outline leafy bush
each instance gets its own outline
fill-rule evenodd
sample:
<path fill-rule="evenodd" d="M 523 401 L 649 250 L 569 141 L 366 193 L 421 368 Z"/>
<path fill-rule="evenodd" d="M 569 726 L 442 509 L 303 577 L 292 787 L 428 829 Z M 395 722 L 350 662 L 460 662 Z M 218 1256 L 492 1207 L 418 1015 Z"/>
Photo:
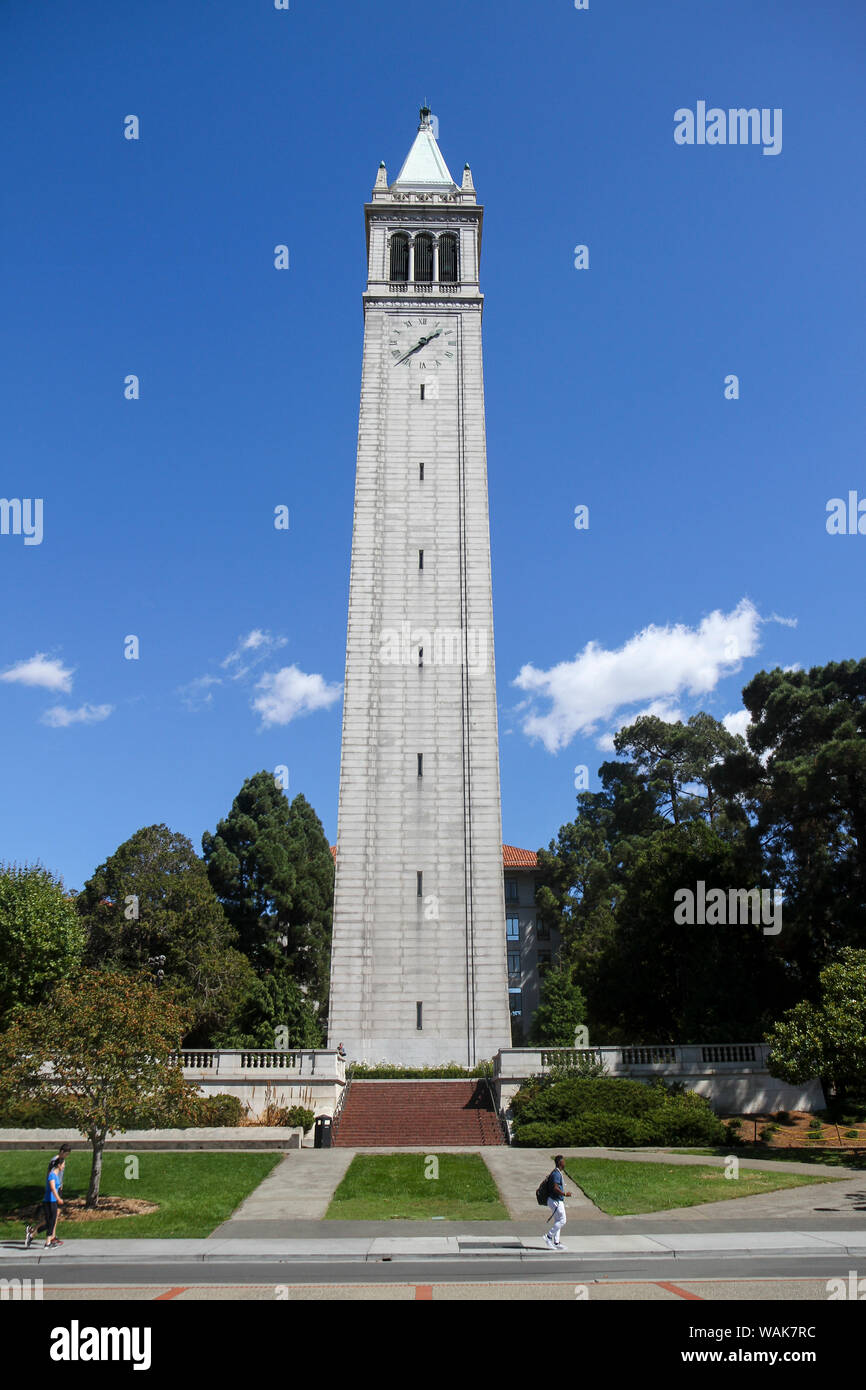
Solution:
<path fill-rule="evenodd" d="M 775 1113 L 774 1120 L 779 1125 L 791 1126 L 793 1123 L 792 1117 L 789 1111 L 781 1110 Z"/>
<path fill-rule="evenodd" d="M 311 1110 L 296 1104 L 284 1112 L 285 1117 L 284 1122 L 287 1127 L 302 1127 L 305 1134 L 310 1131 L 315 1119 L 315 1113 Z"/>
<path fill-rule="evenodd" d="M 855 1139 L 859 1138 L 859 1131 L 855 1129 L 851 1129 L 846 1131 L 844 1137 L 849 1138 Z"/>
<path fill-rule="evenodd" d="M 769 1123 L 759 1131 L 759 1137 L 761 1141 L 766 1144 L 770 1144 L 778 1127 Z"/>
<path fill-rule="evenodd" d="M 68 1119 L 64 1117 L 59 1108 L 47 1108 L 35 1101 L 24 1099 L 6 1104 L 0 1112 L 0 1128 L 65 1128 L 72 1127 Z"/>
<path fill-rule="evenodd" d="M 533 1078 L 514 1096 L 511 1105 L 516 1146 L 545 1147 L 559 1145 L 572 1147 L 617 1146 L 723 1145 L 728 1134 L 705 1100 L 693 1092 L 674 1093 L 663 1085 L 648 1086 L 638 1081 L 605 1077 L 561 1080 L 548 1083 L 546 1079 Z"/>
<path fill-rule="evenodd" d="M 479 1063 L 474 1069 L 468 1070 L 456 1062 L 430 1067 L 406 1067 L 385 1063 L 369 1064 L 353 1061 L 348 1064 L 346 1070 L 347 1077 L 355 1079 L 423 1079 L 427 1078 L 452 1079 L 467 1079 L 492 1075 L 492 1064 L 488 1062 Z"/>
<path fill-rule="evenodd" d="M 237 1096 L 224 1093 L 219 1093 L 211 1096 L 201 1097 L 196 1108 L 197 1113 L 194 1123 L 204 1127 L 235 1127 L 239 1125 L 244 1109 L 243 1104 Z"/>

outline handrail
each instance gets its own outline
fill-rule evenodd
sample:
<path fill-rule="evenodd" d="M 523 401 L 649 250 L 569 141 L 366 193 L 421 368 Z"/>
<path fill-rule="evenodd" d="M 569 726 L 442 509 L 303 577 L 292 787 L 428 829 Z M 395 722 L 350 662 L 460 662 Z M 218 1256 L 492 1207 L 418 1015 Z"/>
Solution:
<path fill-rule="evenodd" d="M 490 1077 L 484 1077 L 490 1098 L 493 1110 L 498 1120 L 502 1134 L 507 1145 L 510 1145 L 511 1139 L 509 1128 L 503 1112 L 497 1105 Z"/>
<path fill-rule="evenodd" d="M 332 1147 L 335 1142 L 337 1135 L 340 1121 L 348 1092 L 351 1085 L 352 1079 L 351 1073 L 347 1073 L 340 1096 L 339 1097 L 332 1117 L 331 1134 L 331 1139 Z"/>

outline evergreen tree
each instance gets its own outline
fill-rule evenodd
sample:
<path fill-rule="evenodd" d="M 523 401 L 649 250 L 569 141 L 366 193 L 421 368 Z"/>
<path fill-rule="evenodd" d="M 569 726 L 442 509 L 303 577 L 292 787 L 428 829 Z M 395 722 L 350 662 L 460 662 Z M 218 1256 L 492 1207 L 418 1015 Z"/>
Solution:
<path fill-rule="evenodd" d="M 160 968 L 164 986 L 189 1013 L 195 1024 L 189 1041 L 206 1041 L 211 1030 L 226 1026 L 253 987 L 254 977 L 247 960 L 235 947 L 236 935 L 214 894 L 203 861 L 196 855 L 190 840 L 161 824 L 140 829 L 117 849 L 87 882 L 76 903 L 87 932 L 86 963 L 157 979 Z"/>
<path fill-rule="evenodd" d="M 215 833 L 204 833 L 202 844 L 211 884 L 239 936 L 240 945 L 262 981 L 271 973 L 280 978 L 286 969 L 305 995 L 313 1012 L 321 1019 L 327 1003 L 334 876 L 333 858 L 319 818 L 301 794 L 290 803 L 269 772 L 261 771 L 245 781 L 227 817 L 218 823 Z M 251 1027 L 265 1026 L 264 1014 Z"/>

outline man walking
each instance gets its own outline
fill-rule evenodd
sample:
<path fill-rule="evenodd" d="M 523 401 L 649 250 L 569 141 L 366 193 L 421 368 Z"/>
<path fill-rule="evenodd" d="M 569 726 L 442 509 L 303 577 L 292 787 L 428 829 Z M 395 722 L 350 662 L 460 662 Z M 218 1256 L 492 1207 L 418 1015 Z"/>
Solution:
<path fill-rule="evenodd" d="M 560 1251 L 564 1249 L 561 1243 L 561 1232 L 566 1222 L 564 1198 L 573 1195 L 565 1190 L 563 1178 L 564 1168 L 564 1156 L 560 1154 L 554 1157 L 555 1167 L 548 1179 L 548 1193 L 547 1204 L 551 1211 L 553 1219 L 551 1230 L 545 1235 L 545 1243 L 549 1248 Z"/>

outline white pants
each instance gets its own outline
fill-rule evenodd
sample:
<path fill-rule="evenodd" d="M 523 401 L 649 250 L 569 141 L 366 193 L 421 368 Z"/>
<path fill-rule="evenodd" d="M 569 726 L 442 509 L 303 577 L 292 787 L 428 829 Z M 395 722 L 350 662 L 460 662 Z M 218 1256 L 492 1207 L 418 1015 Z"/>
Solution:
<path fill-rule="evenodd" d="M 559 1244 L 562 1229 L 566 1223 L 566 1214 L 564 1201 L 548 1198 L 547 1204 L 554 1215 L 552 1224 L 549 1235 L 554 1243 Z"/>

